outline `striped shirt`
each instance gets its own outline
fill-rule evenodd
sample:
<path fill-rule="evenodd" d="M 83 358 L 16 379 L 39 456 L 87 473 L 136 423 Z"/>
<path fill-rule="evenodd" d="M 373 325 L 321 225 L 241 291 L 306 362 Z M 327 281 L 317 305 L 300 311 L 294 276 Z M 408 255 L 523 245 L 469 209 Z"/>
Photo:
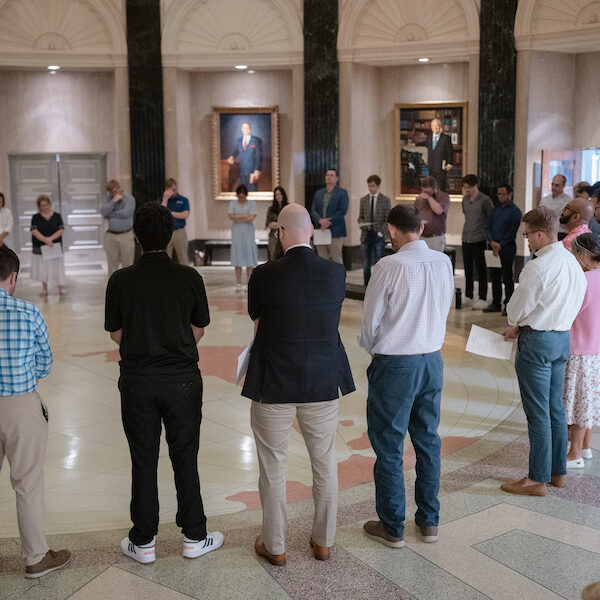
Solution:
<path fill-rule="evenodd" d="M 42 315 L 35 304 L 11 297 L 5 290 L 0 288 L 0 396 L 9 396 L 30 393 L 36 389 L 36 380 L 45 377 L 49 374 L 52 363 L 52 355 L 50 347 L 47 328 Z"/>

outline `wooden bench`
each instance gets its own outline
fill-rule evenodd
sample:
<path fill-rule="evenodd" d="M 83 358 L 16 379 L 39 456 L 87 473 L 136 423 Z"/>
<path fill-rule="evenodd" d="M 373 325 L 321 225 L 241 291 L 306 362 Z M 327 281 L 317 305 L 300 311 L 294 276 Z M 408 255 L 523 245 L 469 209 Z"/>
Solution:
<path fill-rule="evenodd" d="M 222 260 L 229 260 L 229 251 L 231 247 L 231 239 L 210 239 L 206 240 L 199 240 L 197 250 L 204 250 L 204 265 L 211 265 L 216 254 L 220 256 Z M 256 239 L 255 241 L 261 254 L 266 251 L 268 244 L 268 240 L 260 240 Z"/>

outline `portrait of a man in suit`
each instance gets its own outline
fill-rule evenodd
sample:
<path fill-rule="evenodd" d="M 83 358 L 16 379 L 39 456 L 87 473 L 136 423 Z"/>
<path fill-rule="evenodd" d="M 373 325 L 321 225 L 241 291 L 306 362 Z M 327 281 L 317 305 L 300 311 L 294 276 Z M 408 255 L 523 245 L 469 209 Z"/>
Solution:
<path fill-rule="evenodd" d="M 439 119 L 435 118 L 430 122 L 431 132 L 427 137 L 426 145 L 428 152 L 428 165 L 429 175 L 434 177 L 438 183 L 441 191 L 447 191 L 447 181 L 446 174 L 452 167 L 452 162 L 453 158 L 451 137 L 442 132 L 441 123 Z"/>
<path fill-rule="evenodd" d="M 237 139 L 233 153 L 228 157 L 227 161 L 231 166 L 239 159 L 240 167 L 241 184 L 245 185 L 249 191 L 258 191 L 258 183 L 261 176 L 263 157 L 262 141 L 260 137 L 252 135 L 251 130 L 251 124 L 246 121 L 241 124 L 241 131 L 242 135 Z"/>

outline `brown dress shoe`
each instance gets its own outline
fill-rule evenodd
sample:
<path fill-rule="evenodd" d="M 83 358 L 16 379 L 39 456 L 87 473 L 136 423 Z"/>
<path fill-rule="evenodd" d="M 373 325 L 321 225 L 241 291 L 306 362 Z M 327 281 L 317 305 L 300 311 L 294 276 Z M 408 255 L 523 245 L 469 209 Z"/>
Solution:
<path fill-rule="evenodd" d="M 566 483 L 565 478 L 567 477 L 564 475 L 551 475 L 551 485 L 555 487 L 561 488 L 565 487 Z"/>
<path fill-rule="evenodd" d="M 503 484 L 502 483 L 501 489 L 509 493 L 520 495 L 545 496 L 547 491 L 546 483 L 537 483 L 526 485 L 527 478 L 525 477 L 517 481 Z"/>
<path fill-rule="evenodd" d="M 279 554 L 272 554 L 267 550 L 263 541 L 260 535 L 255 539 L 255 550 L 256 554 L 265 558 L 274 566 L 285 566 L 286 560 L 285 553 Z"/>
<path fill-rule="evenodd" d="M 311 537 L 310 544 L 313 550 L 314 557 L 318 560 L 328 560 L 330 556 L 331 552 L 331 547 L 321 546 L 315 543 Z"/>
<path fill-rule="evenodd" d="M 26 567 L 25 577 L 31 579 L 41 577 L 55 570 L 60 569 L 68 565 L 71 559 L 71 551 L 62 549 L 56 552 L 49 550 L 41 561 L 33 565 Z"/>

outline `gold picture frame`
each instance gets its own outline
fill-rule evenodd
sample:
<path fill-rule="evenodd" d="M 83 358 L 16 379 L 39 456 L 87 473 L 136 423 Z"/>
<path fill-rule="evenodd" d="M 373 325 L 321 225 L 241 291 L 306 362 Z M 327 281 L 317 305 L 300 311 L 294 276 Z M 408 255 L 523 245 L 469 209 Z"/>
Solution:
<path fill-rule="evenodd" d="M 273 201 L 273 188 L 280 185 L 279 133 L 278 106 L 268 106 L 266 107 L 213 107 L 212 122 L 212 172 L 214 196 L 215 200 L 228 201 L 236 198 L 235 189 L 241 182 L 249 188 L 249 199 L 260 201 Z M 242 149 L 242 123 L 250 124 L 250 143 Z M 259 171 L 258 181 L 249 182 L 254 178 Z"/>

